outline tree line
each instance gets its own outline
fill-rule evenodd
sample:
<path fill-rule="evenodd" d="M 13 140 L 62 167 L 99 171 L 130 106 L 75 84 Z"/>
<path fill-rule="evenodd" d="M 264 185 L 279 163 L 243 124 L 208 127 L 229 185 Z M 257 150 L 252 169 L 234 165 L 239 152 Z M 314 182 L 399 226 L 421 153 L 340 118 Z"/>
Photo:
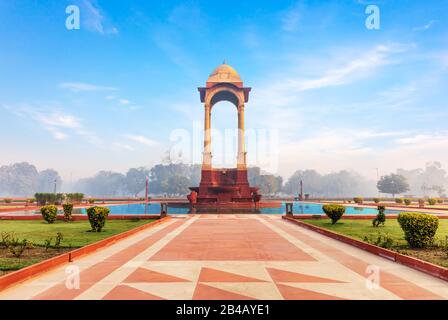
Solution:
<path fill-rule="evenodd" d="M 31 164 L 24 162 L 0 167 L 0 196 L 31 196 L 38 192 L 54 192 L 56 187 L 56 192 L 80 192 L 92 197 L 144 197 L 147 176 L 149 180 L 149 193 L 153 195 L 184 196 L 189 192 L 189 187 L 199 185 L 201 169 L 201 165 L 172 164 L 158 164 L 150 168 L 143 167 L 131 168 L 125 173 L 106 171 L 101 171 L 92 177 L 80 179 L 72 184 L 63 182 L 57 171 L 50 169 L 39 171 Z M 281 176 L 265 173 L 258 167 L 248 167 L 248 178 L 251 185 L 258 186 L 262 195 L 297 195 L 300 191 L 300 180 L 304 185 L 304 192 L 313 197 L 324 197 L 331 198 L 361 196 L 377 196 L 378 192 L 389 194 L 393 196 L 405 193 L 416 196 L 435 195 L 441 197 L 445 196 L 445 189 L 448 184 L 448 178 L 446 172 L 438 162 L 427 163 L 426 168 L 412 170 L 398 169 L 396 173 L 383 176 L 379 181 L 369 180 L 355 172 L 345 170 L 327 174 L 320 173 L 315 170 L 298 170 L 284 183 Z"/>

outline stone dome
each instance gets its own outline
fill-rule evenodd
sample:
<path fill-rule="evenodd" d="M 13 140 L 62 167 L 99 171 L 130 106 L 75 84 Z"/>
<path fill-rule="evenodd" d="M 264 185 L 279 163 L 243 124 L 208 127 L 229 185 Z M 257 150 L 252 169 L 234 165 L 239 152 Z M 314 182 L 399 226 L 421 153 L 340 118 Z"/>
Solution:
<path fill-rule="evenodd" d="M 225 82 L 231 82 L 242 83 L 242 79 L 234 68 L 224 62 L 224 63 L 220 65 L 216 68 L 214 70 L 210 75 L 207 81 L 208 82 L 216 83 Z"/>

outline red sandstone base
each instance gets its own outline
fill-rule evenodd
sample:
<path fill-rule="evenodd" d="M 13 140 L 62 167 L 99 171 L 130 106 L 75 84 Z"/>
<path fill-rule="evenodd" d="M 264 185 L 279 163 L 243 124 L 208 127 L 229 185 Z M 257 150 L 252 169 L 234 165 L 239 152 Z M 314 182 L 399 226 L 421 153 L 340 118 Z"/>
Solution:
<path fill-rule="evenodd" d="M 201 181 L 199 187 L 189 187 L 192 192 L 188 198 L 192 206 L 199 208 L 237 208 L 246 209 L 259 208 L 261 196 L 258 193 L 258 187 L 250 187 L 247 176 L 247 169 L 210 169 L 201 171 Z"/>

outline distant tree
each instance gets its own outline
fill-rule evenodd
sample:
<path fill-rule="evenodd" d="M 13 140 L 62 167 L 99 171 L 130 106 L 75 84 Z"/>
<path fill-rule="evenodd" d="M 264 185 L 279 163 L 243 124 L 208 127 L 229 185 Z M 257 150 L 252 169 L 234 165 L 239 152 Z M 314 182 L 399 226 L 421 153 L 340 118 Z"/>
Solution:
<path fill-rule="evenodd" d="M 302 180 L 304 184 L 304 192 L 315 196 L 321 196 L 326 186 L 323 184 L 325 183 L 323 177 L 317 171 L 313 170 L 298 170 L 289 178 L 284 187 L 285 193 L 293 195 L 297 195 L 300 191 L 300 181 Z"/>
<path fill-rule="evenodd" d="M 40 171 L 37 180 L 37 186 L 35 191 L 41 193 L 47 193 L 54 192 L 55 180 L 56 182 L 56 189 L 60 189 L 62 182 L 62 180 L 57 171 L 51 169 Z"/>
<path fill-rule="evenodd" d="M 424 169 L 412 169 L 414 170 L 397 169 L 397 174 L 404 176 L 407 180 L 410 186 L 410 190 L 411 194 L 416 195 L 428 196 L 437 194 L 439 197 L 443 195 L 448 184 L 448 180 L 447 173 L 442 167 L 441 162 L 428 162 Z"/>
<path fill-rule="evenodd" d="M 382 193 L 388 194 L 392 194 L 392 197 L 395 197 L 395 195 L 404 193 L 405 192 L 409 191 L 409 185 L 406 179 L 406 178 L 401 175 L 395 174 L 389 174 L 391 175 L 382 176 L 380 180 L 379 182 L 378 180 L 377 186 L 378 190 Z"/>
<path fill-rule="evenodd" d="M 126 180 L 126 187 L 129 192 L 136 197 L 137 197 L 139 193 L 145 189 L 146 183 L 146 179 L 149 175 L 149 170 L 143 167 L 139 167 L 141 168 L 130 168 L 126 174 L 125 182 Z"/>
<path fill-rule="evenodd" d="M 123 174 L 114 172 L 106 171 L 101 171 L 93 177 L 79 180 L 75 187 L 76 190 L 90 196 L 104 197 L 111 196 L 122 196 L 127 194 L 125 177 Z"/>
<path fill-rule="evenodd" d="M 282 190 L 283 178 L 279 176 L 277 176 L 270 174 L 262 174 L 262 170 L 258 167 L 248 167 L 248 180 L 250 185 L 253 186 L 259 187 L 261 194 L 276 194 Z"/>
<path fill-rule="evenodd" d="M 39 174 L 35 166 L 30 164 L 26 162 L 22 162 L 0 167 L 0 192 L 5 195 L 18 196 L 32 196 L 35 192 L 37 180 Z"/>
<path fill-rule="evenodd" d="M 159 164 L 150 169 L 150 175 L 151 179 L 150 184 L 150 189 L 151 193 L 160 194 L 177 195 L 189 193 L 188 187 L 198 185 L 200 180 L 200 172 L 201 168 L 200 165 L 191 165 L 170 163 L 168 164 Z"/>

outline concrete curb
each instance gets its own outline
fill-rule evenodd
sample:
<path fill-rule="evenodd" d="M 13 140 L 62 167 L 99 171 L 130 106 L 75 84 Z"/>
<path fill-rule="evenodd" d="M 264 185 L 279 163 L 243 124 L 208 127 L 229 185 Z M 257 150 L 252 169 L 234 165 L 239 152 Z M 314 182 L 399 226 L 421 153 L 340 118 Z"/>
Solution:
<path fill-rule="evenodd" d="M 448 281 L 448 269 L 413 257 L 404 255 L 391 250 L 385 249 L 335 232 L 309 224 L 292 217 L 283 216 L 282 218 L 298 225 L 326 236 L 348 244 L 382 257 L 409 267 L 446 281 Z"/>
<path fill-rule="evenodd" d="M 0 277 L 0 291 L 1 291 L 11 286 L 22 282 L 63 264 L 74 261 L 73 259 L 78 258 L 110 245 L 120 240 L 128 237 L 146 229 L 152 228 L 162 223 L 169 221 L 172 218 L 168 216 L 138 227 L 115 235 L 99 241 L 71 251 L 40 262 L 16 271 L 12 272 Z"/>

